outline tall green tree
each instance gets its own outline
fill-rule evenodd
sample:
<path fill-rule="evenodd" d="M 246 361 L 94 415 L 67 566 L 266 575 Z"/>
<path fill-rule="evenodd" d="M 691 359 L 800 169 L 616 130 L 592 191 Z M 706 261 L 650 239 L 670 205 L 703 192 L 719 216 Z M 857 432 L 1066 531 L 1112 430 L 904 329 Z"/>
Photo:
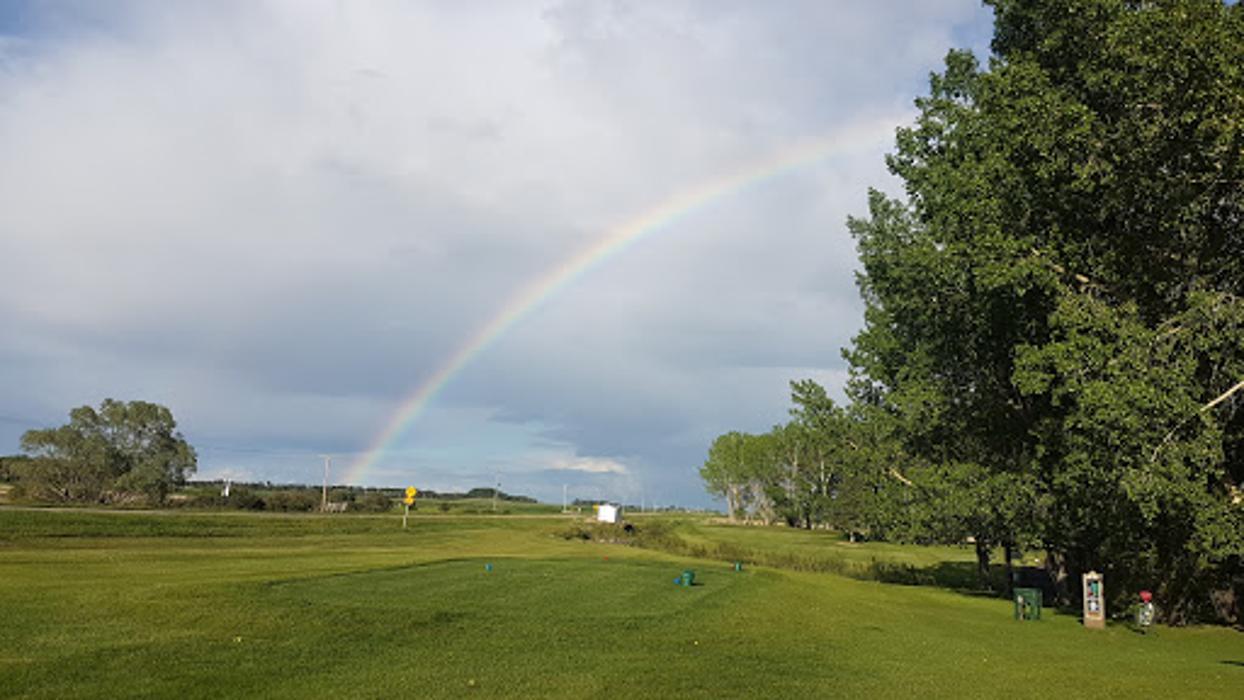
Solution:
<path fill-rule="evenodd" d="M 708 492 L 724 498 L 726 502 L 728 518 L 733 521 L 743 512 L 746 504 L 747 488 L 750 478 L 746 456 L 745 445 L 748 435 L 733 430 L 716 438 L 709 449 L 708 455 L 700 470 L 700 474 Z"/>
<path fill-rule="evenodd" d="M 1004 482 L 1039 506 L 1004 509 L 1031 519 L 1059 572 L 1072 579 L 1088 566 L 1105 570 L 1121 587 L 1160 586 L 1163 610 L 1175 621 L 1205 614 L 1213 595 L 1240 573 L 1238 486 L 1244 462 L 1244 406 L 1236 395 L 1209 406 L 1244 378 L 1239 318 L 1244 274 L 1244 9 L 1216 0 L 1141 3 L 1124 0 L 994 0 L 995 34 L 987 69 L 967 52 L 950 52 L 944 71 L 933 76 L 913 127 L 901 130 L 888 166 L 907 186 L 902 202 L 871 193 L 868 217 L 851 221 L 864 267 L 859 280 L 867 321 L 848 354 L 854 372 L 850 396 L 893 420 L 904 451 L 941 478 L 942 498 L 966 504 Z M 984 521 L 966 505 L 955 522 Z"/>
<path fill-rule="evenodd" d="M 71 410 L 69 423 L 57 428 L 27 431 L 22 438 L 22 450 L 33 458 L 20 466 L 21 486 L 26 494 L 37 499 L 62 501 L 101 502 L 113 497 L 138 495 L 158 504 L 196 468 L 196 453 L 176 429 L 176 423 L 169 408 L 143 401 L 121 402 L 106 398 L 97 409 L 85 405 Z"/>
<path fill-rule="evenodd" d="M 1176 622 L 1225 614 L 1215 608 L 1216 589 L 1227 588 L 1244 552 L 1244 511 L 1238 499 L 1240 463 L 1231 458 L 1232 419 L 1238 420 L 1238 401 L 1230 388 L 1207 401 L 1206 380 L 1216 393 L 1233 377 L 1244 377 L 1244 304 L 1217 294 L 1193 293 L 1187 309 L 1154 328 L 1144 324 L 1134 305 L 1113 306 L 1089 295 L 1069 297 L 1053 318 L 1054 339 L 1041 348 L 1024 348 L 1019 355 L 1016 381 L 1025 392 L 1049 394 L 1059 411 L 1043 429 L 1042 443 L 1050 456 L 1044 471 L 1049 500 L 1046 538 L 1074 570 L 1094 568 L 1112 573 L 1125 586 L 1154 588 L 1163 602 L 1166 619 Z"/>

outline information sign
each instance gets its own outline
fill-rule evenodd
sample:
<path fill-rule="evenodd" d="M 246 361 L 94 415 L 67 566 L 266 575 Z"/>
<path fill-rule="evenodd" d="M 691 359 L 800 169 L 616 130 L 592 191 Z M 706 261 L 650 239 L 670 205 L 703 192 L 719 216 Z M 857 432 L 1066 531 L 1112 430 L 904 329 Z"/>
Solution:
<path fill-rule="evenodd" d="M 1082 578 L 1083 588 L 1083 623 L 1086 628 L 1105 629 L 1105 604 L 1103 578 L 1101 574 L 1093 571 L 1083 574 Z"/>

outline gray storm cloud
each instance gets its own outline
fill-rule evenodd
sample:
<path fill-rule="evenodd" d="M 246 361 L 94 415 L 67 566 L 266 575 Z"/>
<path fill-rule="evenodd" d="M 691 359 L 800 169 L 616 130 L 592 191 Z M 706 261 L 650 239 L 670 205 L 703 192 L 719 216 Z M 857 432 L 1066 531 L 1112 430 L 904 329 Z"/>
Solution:
<path fill-rule="evenodd" d="M 313 480 L 320 451 L 349 459 L 367 446 L 399 404 L 521 289 L 589 246 L 611 228 L 677 193 L 801 142 L 904 112 L 948 48 L 982 37 L 988 14 L 967 0 L 939 3 L 562 2 L 558 3 L 138 3 L 26 6 L 23 24 L 0 24 L 0 452 L 15 451 L 21 430 L 61 420 L 69 407 L 111 396 L 164 401 L 201 451 L 201 474 L 242 473 L 274 480 Z M 666 501 L 705 502 L 694 471 L 711 436 L 729 429 L 763 430 L 784 417 L 787 380 L 810 375 L 841 385 L 839 350 L 860 323 L 845 217 L 862 211 L 867 186 L 891 187 L 882 162 L 886 138 L 726 197 L 615 257 L 540 306 L 457 375 L 369 478 L 373 483 L 465 484 L 506 467 L 514 484 L 547 499 L 561 498 L 557 471 L 620 478 L 612 488 L 666 493 Z"/>

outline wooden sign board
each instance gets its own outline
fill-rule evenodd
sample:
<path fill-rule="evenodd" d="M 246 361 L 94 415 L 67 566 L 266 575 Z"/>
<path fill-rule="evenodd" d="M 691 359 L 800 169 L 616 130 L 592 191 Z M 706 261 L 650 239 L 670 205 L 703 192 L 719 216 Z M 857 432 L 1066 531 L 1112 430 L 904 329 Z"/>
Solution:
<path fill-rule="evenodd" d="M 1105 610 L 1104 587 L 1101 573 L 1091 571 L 1082 575 L 1083 595 L 1083 623 L 1085 628 L 1098 629 L 1105 629 Z"/>

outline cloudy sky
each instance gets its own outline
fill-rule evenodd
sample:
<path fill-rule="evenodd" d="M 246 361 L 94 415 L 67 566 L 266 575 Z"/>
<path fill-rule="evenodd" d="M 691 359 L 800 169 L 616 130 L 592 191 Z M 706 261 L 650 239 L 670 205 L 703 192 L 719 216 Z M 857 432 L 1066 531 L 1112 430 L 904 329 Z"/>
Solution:
<path fill-rule="evenodd" d="M 986 51 L 991 17 L 975 0 L 822 2 L 565 0 L 474 2 L 7 2 L 0 4 L 0 454 L 17 452 L 22 431 L 62 423 L 69 408 L 107 398 L 152 400 L 169 406 L 200 456 L 199 476 L 316 483 L 328 453 L 338 475 L 367 460 L 361 483 L 446 489 L 487 485 L 497 474 L 504 490 L 556 501 L 563 495 L 708 505 L 696 472 L 711 438 L 730 429 L 762 431 L 785 418 L 789 379 L 815 377 L 839 396 L 845 367 L 838 354 L 862 321 L 846 216 L 864 212 L 867 187 L 898 190 L 882 166 L 895 126 L 912 119 L 912 102 L 951 46 Z M 732 174 L 748 182 L 705 200 L 618 250 L 529 308 L 459 369 L 378 456 L 366 456 L 397 410 L 521 295 L 615 231 Z M 776 159 L 828 142 L 827 154 L 772 173 Z"/>

